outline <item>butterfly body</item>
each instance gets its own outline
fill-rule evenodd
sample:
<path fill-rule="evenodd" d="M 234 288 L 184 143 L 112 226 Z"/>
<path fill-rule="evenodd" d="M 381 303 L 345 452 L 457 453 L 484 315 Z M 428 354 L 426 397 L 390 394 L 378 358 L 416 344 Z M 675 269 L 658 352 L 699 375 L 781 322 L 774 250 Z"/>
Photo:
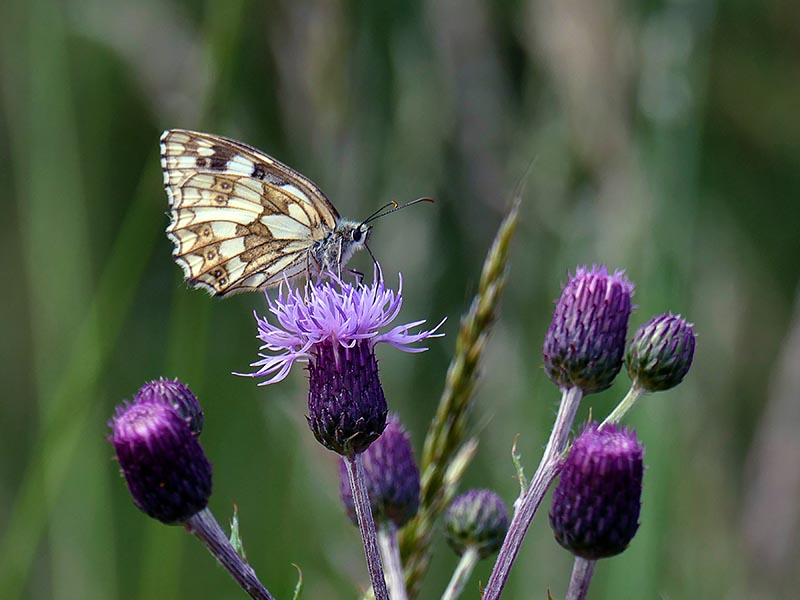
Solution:
<path fill-rule="evenodd" d="M 315 276 L 324 271 L 338 271 L 356 251 L 365 247 L 372 227 L 365 223 L 343 219 L 321 190 L 309 179 L 269 156 L 243 143 L 216 135 L 182 130 L 168 130 L 161 135 L 161 162 L 170 210 L 170 222 L 166 233 L 174 245 L 173 256 L 182 269 L 189 286 L 203 288 L 213 295 L 224 296 L 240 292 L 264 289 L 301 275 Z"/>
<path fill-rule="evenodd" d="M 326 234 L 325 238 L 316 242 L 312 247 L 310 252 L 316 267 L 315 275 L 320 271 L 335 271 L 348 262 L 354 253 L 364 248 L 371 232 L 372 227 L 361 222 L 345 219 L 340 217 L 334 230 Z"/>

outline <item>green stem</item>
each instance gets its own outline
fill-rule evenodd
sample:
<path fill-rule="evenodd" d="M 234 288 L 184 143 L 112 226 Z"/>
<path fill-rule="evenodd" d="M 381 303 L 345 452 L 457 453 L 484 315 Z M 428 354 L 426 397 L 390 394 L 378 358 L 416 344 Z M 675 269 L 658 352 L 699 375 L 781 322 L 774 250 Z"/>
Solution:
<path fill-rule="evenodd" d="M 616 424 L 620 422 L 625 415 L 635 404 L 646 391 L 634 382 L 626 395 L 623 399 L 617 406 L 606 418 L 602 423 L 600 427 L 602 427 L 608 424 Z"/>
<path fill-rule="evenodd" d="M 480 557 L 475 547 L 469 546 L 462 556 L 441 599 L 442 600 L 454 600 L 459 597 L 466 583 L 469 579 Z"/>

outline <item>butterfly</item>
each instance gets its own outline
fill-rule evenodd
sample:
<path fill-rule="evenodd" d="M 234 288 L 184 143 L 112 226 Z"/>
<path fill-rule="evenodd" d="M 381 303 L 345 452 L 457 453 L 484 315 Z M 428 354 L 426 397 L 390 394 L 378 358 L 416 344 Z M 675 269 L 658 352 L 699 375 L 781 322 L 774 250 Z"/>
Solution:
<path fill-rule="evenodd" d="M 239 141 L 212 134 L 174 129 L 163 132 L 160 139 L 161 163 L 170 212 L 167 236 L 174 243 L 173 255 L 190 286 L 203 288 L 214 296 L 227 296 L 235 293 L 264 289 L 301 275 L 312 277 L 326 271 L 340 271 L 355 252 L 367 247 L 372 227 L 369 223 L 377 218 L 429 198 L 421 198 L 402 206 L 393 201 L 363 221 L 355 221 L 343 218 L 321 190 L 308 178 L 268 155 Z"/>

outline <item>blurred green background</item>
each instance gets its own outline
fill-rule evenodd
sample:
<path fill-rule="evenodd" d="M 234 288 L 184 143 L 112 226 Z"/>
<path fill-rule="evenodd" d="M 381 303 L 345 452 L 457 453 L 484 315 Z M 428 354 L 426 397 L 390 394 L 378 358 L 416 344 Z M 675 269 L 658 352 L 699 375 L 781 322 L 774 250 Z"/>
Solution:
<path fill-rule="evenodd" d="M 800 309 L 797 298 L 800 249 L 800 7 L 794 0 L 617 2 L 524 0 L 206 2 L 5 0 L 0 7 L 0 131 L 2 330 L 0 429 L 0 598 L 241 598 L 245 596 L 191 535 L 149 520 L 133 506 L 105 436 L 113 408 L 151 377 L 178 376 L 195 390 L 206 412 L 203 444 L 216 469 L 211 509 L 226 522 L 236 502 L 249 559 L 276 598 L 290 599 L 299 564 L 306 580 L 304 599 L 355 598 L 367 578 L 358 536 L 338 505 L 335 458 L 316 443 L 305 425 L 305 375 L 301 369 L 280 385 L 263 388 L 234 375 L 257 357 L 253 309 L 264 310 L 264 297 L 254 294 L 219 301 L 185 287 L 163 231 L 168 222 L 158 158 L 158 137 L 164 128 L 183 127 L 225 134 L 263 149 L 314 179 L 346 216 L 363 217 L 388 200 L 433 196 L 437 204 L 414 207 L 377 223 L 371 246 L 391 281 L 404 272 L 405 320 L 448 317 L 446 336 L 418 356 L 379 348 L 386 397 L 412 432 L 417 453 L 440 393 L 460 317 L 475 291 L 482 259 L 520 178 L 533 160 L 501 314 L 489 342 L 473 422 L 482 444 L 464 485 L 495 488 L 510 504 L 518 493 L 509 451 L 515 434 L 531 472 L 546 441 L 559 395 L 541 369 L 541 344 L 559 288 L 576 264 L 601 263 L 624 269 L 637 286 L 632 328 L 659 312 L 679 312 L 697 325 L 698 345 L 694 368 L 679 389 L 646 398 L 629 418 L 648 448 L 641 530 L 626 554 L 600 563 L 590 598 L 789 598 L 798 587 L 800 484 Z M 546 502 L 529 533 L 504 598 L 564 597 L 572 558 L 551 539 Z M 420 598 L 438 598 L 457 560 L 440 540 Z M 584 399 L 579 419 L 607 413 L 628 388 L 624 373 L 610 391 Z M 476 599 L 493 561 L 477 568 L 465 597 Z M 351 264 L 368 271 L 366 253 Z"/>

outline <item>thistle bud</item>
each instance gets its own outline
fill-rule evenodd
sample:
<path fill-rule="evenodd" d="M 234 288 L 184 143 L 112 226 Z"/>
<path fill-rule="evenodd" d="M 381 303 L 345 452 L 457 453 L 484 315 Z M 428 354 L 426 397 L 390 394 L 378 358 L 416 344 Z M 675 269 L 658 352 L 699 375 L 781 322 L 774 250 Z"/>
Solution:
<path fill-rule="evenodd" d="M 484 489 L 468 490 L 456 498 L 447 509 L 445 516 L 446 537 L 450 545 L 460 556 L 469 548 L 474 548 L 480 557 L 484 558 L 498 551 L 508 530 L 508 512 L 501 498 L 493 491 Z"/>
<path fill-rule="evenodd" d="M 337 342 L 328 341 L 316 344 L 311 350 L 309 369 L 308 423 L 317 440 L 325 447 L 344 456 L 351 456 L 365 451 L 384 431 L 388 409 L 378 374 L 377 362 L 372 345 L 366 339 L 354 343 L 352 347 L 346 347 Z"/>
<path fill-rule="evenodd" d="M 109 423 L 113 433 L 107 438 L 114 446 L 119 464 L 134 502 L 146 514 L 166 524 L 172 524 L 184 522 L 207 506 L 212 487 L 212 469 L 196 437 L 185 420 L 171 404 L 160 402 L 135 402 L 117 407 L 115 415 Z"/>
<path fill-rule="evenodd" d="M 643 466 L 643 448 L 639 445 L 634 432 L 608 424 L 600 430 L 595 422 L 590 425 L 576 438 L 562 467 L 559 483 L 553 495 L 550 522 L 557 542 L 577 556 L 592 560 L 613 556 L 624 551 L 637 531 L 641 502 Z"/>
<path fill-rule="evenodd" d="M 556 305 L 552 321 L 545 338 L 543 353 L 545 369 L 550 379 L 562 389 L 580 387 L 585 394 L 601 391 L 609 387 L 621 368 L 628 322 L 631 310 L 632 285 L 620 270 L 609 276 L 605 266 L 594 266 L 590 269 L 579 267 L 574 276 L 569 278 Z"/>
<path fill-rule="evenodd" d="M 141 387 L 134 398 L 134 403 L 159 402 L 164 402 L 173 406 L 182 417 L 186 419 L 192 432 L 197 436 L 202 432 L 204 416 L 203 412 L 195 396 L 189 388 L 177 379 L 171 380 L 161 378 L 147 383 Z"/>
<path fill-rule="evenodd" d="M 664 314 L 655 317 L 639 328 L 629 345 L 626 354 L 626 362 L 630 378 L 640 387 L 651 392 L 667 390 L 679 385 L 688 372 L 692 363 L 695 347 L 695 334 L 692 325 L 680 317 L 669 314 Z"/>
<path fill-rule="evenodd" d="M 414 460 L 409 438 L 396 415 L 390 415 L 385 429 L 381 436 L 364 452 L 362 457 L 366 484 L 372 512 L 374 519 L 379 522 L 389 520 L 399 529 L 417 514 L 420 500 L 420 475 Z M 340 490 L 343 503 L 349 517 L 354 524 L 358 525 L 354 507 L 352 493 L 346 467 L 343 459 L 340 463 Z"/>

